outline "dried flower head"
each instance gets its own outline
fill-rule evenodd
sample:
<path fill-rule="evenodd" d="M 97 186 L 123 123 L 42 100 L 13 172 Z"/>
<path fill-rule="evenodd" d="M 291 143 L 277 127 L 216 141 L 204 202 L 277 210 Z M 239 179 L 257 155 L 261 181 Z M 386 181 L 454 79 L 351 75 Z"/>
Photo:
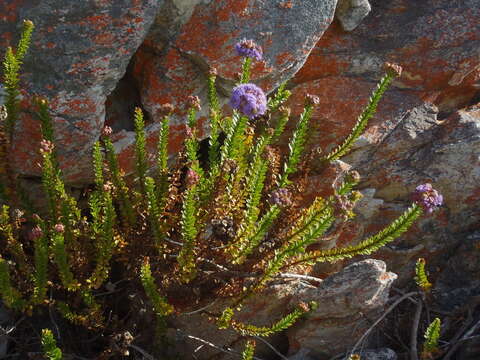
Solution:
<path fill-rule="evenodd" d="M 318 96 L 310 94 L 307 94 L 305 98 L 305 102 L 307 106 L 308 105 L 314 106 L 319 104 L 320 100 Z"/>
<path fill-rule="evenodd" d="M 289 190 L 284 188 L 281 188 L 274 191 L 270 194 L 270 201 L 274 204 L 280 207 L 287 207 L 292 205 L 292 203 L 291 194 Z"/>
<path fill-rule="evenodd" d="M 43 230 L 40 228 L 41 227 L 37 225 L 33 228 L 32 228 L 29 234 L 30 239 L 33 241 L 38 239 L 43 236 Z"/>
<path fill-rule="evenodd" d="M 419 205 L 423 207 L 423 208 L 427 213 L 431 213 L 438 208 L 443 204 L 443 195 L 439 194 L 437 190 L 433 189 L 432 185 L 430 183 L 426 183 L 416 187 L 416 188 L 412 195 L 412 200 Z"/>
<path fill-rule="evenodd" d="M 232 217 L 228 216 L 224 216 L 226 217 L 212 219 L 211 221 L 212 229 L 213 232 L 216 236 L 221 237 L 233 238 L 236 234 L 234 221 Z"/>
<path fill-rule="evenodd" d="M 238 165 L 236 161 L 232 159 L 226 159 L 223 164 L 222 169 L 223 172 L 227 174 L 234 174 L 236 173 L 238 169 Z"/>
<path fill-rule="evenodd" d="M 213 76 L 214 76 L 214 77 L 218 75 L 218 72 L 216 68 L 214 67 L 210 67 L 208 73 L 210 77 Z"/>
<path fill-rule="evenodd" d="M 54 144 L 51 141 L 43 139 L 40 143 L 40 151 L 42 154 L 45 153 L 52 153 L 54 148 Z"/>
<path fill-rule="evenodd" d="M 400 65 L 392 63 L 387 62 L 384 64 L 384 68 L 388 75 L 389 74 L 390 76 L 399 77 L 400 77 L 402 73 L 402 68 Z"/>
<path fill-rule="evenodd" d="M 232 95 L 230 101 L 230 105 L 235 109 L 252 119 L 258 116 L 264 115 L 267 109 L 267 99 L 262 89 L 255 85 L 250 83 L 237 85 L 233 90 Z"/>
<path fill-rule="evenodd" d="M 288 107 L 283 105 L 279 107 L 279 112 L 280 112 L 282 116 L 287 117 L 289 117 L 291 113 L 291 109 Z"/>
<path fill-rule="evenodd" d="M 198 96 L 188 96 L 187 101 L 187 107 L 190 109 L 194 109 L 198 111 L 201 110 L 200 100 Z"/>
<path fill-rule="evenodd" d="M 173 113 L 175 109 L 173 105 L 169 103 L 164 103 L 166 104 L 162 104 L 159 109 L 159 114 L 162 116 L 167 116 Z"/>
<path fill-rule="evenodd" d="M 56 224 L 54 228 L 54 230 L 58 233 L 63 233 L 65 230 L 65 228 L 63 224 Z"/>
<path fill-rule="evenodd" d="M 200 178 L 199 174 L 194 170 L 193 169 L 189 169 L 187 170 L 186 179 L 186 183 L 188 187 L 191 187 L 195 185 L 199 182 Z"/>
<path fill-rule="evenodd" d="M 113 131 L 111 127 L 109 126 L 105 126 L 102 130 L 102 136 L 107 137 L 109 137 L 112 133 Z"/>
<path fill-rule="evenodd" d="M 259 61 L 261 61 L 263 57 L 263 52 L 260 46 L 257 45 L 253 40 L 249 40 L 243 39 L 235 45 L 235 49 L 238 55 L 244 57 L 255 59 Z"/>

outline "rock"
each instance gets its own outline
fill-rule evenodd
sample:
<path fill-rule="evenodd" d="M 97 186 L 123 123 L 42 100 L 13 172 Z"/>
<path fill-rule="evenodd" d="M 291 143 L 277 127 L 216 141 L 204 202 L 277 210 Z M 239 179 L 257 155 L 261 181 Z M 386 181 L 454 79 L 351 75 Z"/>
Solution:
<path fill-rule="evenodd" d="M 339 0 L 337 5 L 337 9 L 335 14 L 336 18 L 341 22 L 342 28 L 346 31 L 350 31 L 354 30 L 371 11 L 371 6 L 368 0 Z"/>
<path fill-rule="evenodd" d="M 360 352 L 361 358 L 363 360 L 397 360 L 398 358 L 397 354 L 391 349 L 389 348 L 381 348 L 379 349 L 370 349 L 364 350 Z"/>
<path fill-rule="evenodd" d="M 414 263 L 419 256 L 426 257 L 429 263 L 436 259 L 441 266 L 441 256 L 456 247 L 459 241 L 451 234 L 467 231 L 480 220 L 479 202 L 478 115 L 478 83 L 480 76 L 480 62 L 477 52 L 480 42 L 480 24 L 475 20 L 480 14 L 480 0 L 471 0 L 453 4 L 448 0 L 418 2 L 414 0 L 394 0 L 386 3 L 372 0 L 372 11 L 352 33 L 342 31 L 339 22 L 334 22 L 324 34 L 302 68 L 290 82 L 293 94 L 290 103 L 295 114 L 302 108 L 304 95 L 310 93 L 320 95 L 320 103 L 314 113 L 310 142 L 319 145 L 326 154 L 346 137 L 366 103 L 369 95 L 382 73 L 381 67 L 384 62 L 396 62 L 403 66 L 403 77 L 395 80 L 383 98 L 365 133 L 355 145 L 352 153 L 342 159 L 361 174 L 360 190 L 373 189 L 374 197 L 364 197 L 358 208 L 360 215 L 352 224 L 352 229 L 338 239 L 337 244 L 353 244 L 385 227 L 410 204 L 409 194 L 419 183 L 432 182 L 445 196 L 445 207 L 430 217 L 423 218 L 399 240 L 380 250 L 376 256 L 388 262 L 390 268 L 406 281 L 410 279 Z M 312 174 L 312 182 L 316 182 L 322 174 Z M 329 274 L 328 268 L 324 268 L 321 274 Z M 332 265 L 332 272 L 341 265 Z"/>
<path fill-rule="evenodd" d="M 10 311 L 0 302 L 0 326 L 5 329 L 6 333 L 5 332 L 0 335 L 0 357 L 6 357 L 7 355 L 8 346 L 10 338 L 9 338 L 8 334 L 10 327 L 14 327 L 15 320 Z"/>
<path fill-rule="evenodd" d="M 187 335 L 195 336 L 221 347 L 227 347 L 239 352 L 243 351 L 244 343 L 243 337 L 238 333 L 230 329 L 226 330 L 219 330 L 217 325 L 204 314 L 197 313 L 190 315 L 178 315 L 169 322 L 172 326 L 169 332 L 170 339 L 172 339 L 173 348 L 171 350 L 171 357 L 190 359 L 193 353 L 197 359 L 236 359 L 236 356 L 226 354 L 214 348 L 186 336 Z M 269 287 L 259 294 L 254 296 L 243 305 L 240 311 L 236 311 L 235 319 L 243 323 L 259 326 L 269 326 L 293 310 L 290 302 L 294 299 L 298 299 L 297 294 L 308 288 L 312 288 L 311 285 L 296 280 L 283 282 Z M 288 352 L 288 341 L 285 334 L 277 333 L 265 339 L 273 346 L 284 353 Z M 256 356 L 266 359 L 271 358 L 274 354 L 271 349 L 259 341 L 256 350 Z M 208 311 L 214 313 L 221 313 L 229 303 L 220 299 L 209 307 Z"/>
<path fill-rule="evenodd" d="M 98 0 L 81 3 L 76 3 L 60 0 L 48 0 L 44 1 L 1 1 L 0 12 L 4 18 L 0 23 L 0 48 L 4 49 L 8 45 L 13 45 L 18 37 L 22 19 L 31 19 L 36 27 L 33 35 L 32 44 L 26 58 L 22 81 L 26 92 L 47 98 L 50 102 L 51 112 L 55 122 L 56 139 L 63 171 L 69 182 L 78 183 L 89 181 L 92 145 L 98 138 L 104 123 L 106 97 L 115 87 L 124 74 L 131 57 L 143 40 L 163 0 L 142 0 L 133 2 L 125 0 L 113 1 L 102 1 Z M 23 114 L 15 130 L 14 148 L 15 168 L 21 175 L 32 176 L 39 176 L 40 170 L 37 164 L 39 160 L 38 151 L 40 137 L 38 120 L 28 112 Z M 31 107 L 25 92 L 24 106 Z"/>
<path fill-rule="evenodd" d="M 397 275 L 385 271 L 385 262 L 369 259 L 351 265 L 321 282 L 318 287 L 298 280 L 279 282 L 268 287 L 261 293 L 249 299 L 235 315 L 237 321 L 258 326 L 269 326 L 294 309 L 301 302 L 315 301 L 320 305 L 318 309 L 312 312 L 304 319 L 300 319 L 295 326 L 284 333 L 277 334 L 265 339 L 279 351 L 297 354 L 291 359 L 300 359 L 310 351 L 312 359 L 316 359 L 321 349 L 329 349 L 329 354 L 335 354 L 348 349 L 358 337 L 368 326 L 368 322 L 362 322 L 362 313 L 369 319 L 375 318 L 387 300 L 389 288 Z M 185 335 L 195 336 L 221 347 L 228 347 L 242 352 L 243 343 L 239 334 L 231 330 L 218 330 L 217 325 L 202 314 L 197 313 L 190 315 L 178 315 L 169 322 L 172 327 L 168 334 L 175 345 L 171 355 L 188 358 L 193 352 L 198 359 L 210 359 L 217 355 L 219 360 L 232 358 Z M 256 356 L 267 359 L 272 357 L 273 353 L 270 348 L 258 341 Z M 210 305 L 207 310 L 212 313 L 221 313 L 227 304 L 222 299 Z M 349 341 L 341 340 L 348 337 Z M 352 334 L 352 328 L 357 329 Z"/>
<path fill-rule="evenodd" d="M 319 305 L 318 309 L 311 312 L 306 320 L 298 323 L 291 328 L 287 330 L 290 346 L 290 353 L 295 353 L 303 349 L 311 351 L 311 356 L 321 359 L 330 357 L 349 350 L 370 325 L 367 321 L 361 319 L 375 319 L 386 303 L 391 284 L 396 279 L 396 275 L 386 271 L 386 266 L 383 261 L 368 259 L 363 261 L 352 264 L 341 271 L 327 278 L 318 288 L 306 289 L 298 293 L 298 297 L 303 301 L 316 301 Z"/>
<path fill-rule="evenodd" d="M 480 247 L 480 231 L 475 231 L 469 234 L 459 234 L 460 241 L 460 245 L 447 261 L 446 264 L 437 275 L 433 292 L 435 297 L 435 301 L 443 311 L 450 312 L 461 307 L 466 305 L 472 298 L 480 296 L 480 254 L 478 250 Z"/>
<path fill-rule="evenodd" d="M 179 19 L 171 20 L 161 11 L 147 38 L 133 59 L 132 73 L 139 88 L 142 104 L 153 122 L 159 120 L 158 109 L 163 103 L 171 103 L 178 109 L 172 119 L 170 150 L 174 154 L 181 149 L 184 137 L 185 111 L 185 100 L 190 95 L 199 96 L 203 104 L 207 104 L 206 78 L 209 68 L 216 68 L 218 72 L 218 85 L 221 104 L 226 103 L 241 67 L 242 59 L 237 56 L 234 50 L 235 43 L 244 38 L 253 39 L 264 49 L 264 61 L 253 63 L 252 80 L 268 93 L 293 76 L 303 65 L 314 46 L 333 19 L 336 0 L 311 0 L 296 2 L 291 8 L 274 5 L 270 2 L 229 1 L 166 1 L 165 6 L 167 13 L 182 14 Z M 134 137 L 132 132 L 124 132 L 118 135 L 118 151 L 127 170 L 132 168 L 130 158 Z M 153 148 L 157 133 L 157 127 L 152 125 L 146 129 Z M 207 115 L 205 110 L 201 115 Z"/>

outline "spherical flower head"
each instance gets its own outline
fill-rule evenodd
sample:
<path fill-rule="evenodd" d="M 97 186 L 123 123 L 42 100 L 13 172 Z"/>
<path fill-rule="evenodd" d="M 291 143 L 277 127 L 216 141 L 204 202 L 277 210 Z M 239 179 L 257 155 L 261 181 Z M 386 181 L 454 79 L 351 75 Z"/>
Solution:
<path fill-rule="evenodd" d="M 263 57 L 263 52 L 260 46 L 257 45 L 253 40 L 249 40 L 243 39 L 235 45 L 235 49 L 238 55 L 244 57 L 255 59 L 259 61 L 261 61 Z"/>
<path fill-rule="evenodd" d="M 433 189 L 432 185 L 429 183 L 418 185 L 412 195 L 413 201 L 422 207 L 427 213 L 431 213 L 438 208 L 443 204 L 443 195 L 439 194 L 437 190 Z"/>
<path fill-rule="evenodd" d="M 290 191 L 284 188 L 280 188 L 272 192 L 270 196 L 270 199 L 272 203 L 280 207 L 287 207 L 292 205 L 291 195 Z"/>
<path fill-rule="evenodd" d="M 235 109 L 239 111 L 251 119 L 262 115 L 266 113 L 267 107 L 267 99 L 262 89 L 254 84 L 248 83 L 236 86 L 233 90 L 232 95 L 230 101 L 230 105 Z"/>

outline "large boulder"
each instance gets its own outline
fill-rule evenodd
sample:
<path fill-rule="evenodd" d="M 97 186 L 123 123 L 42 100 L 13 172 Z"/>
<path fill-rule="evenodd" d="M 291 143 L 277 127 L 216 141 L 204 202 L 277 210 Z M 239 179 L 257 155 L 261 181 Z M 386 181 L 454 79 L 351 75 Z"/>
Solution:
<path fill-rule="evenodd" d="M 237 321 L 258 326 L 270 326 L 302 303 L 315 301 L 319 307 L 300 320 L 285 333 L 278 333 L 265 339 L 278 351 L 294 353 L 301 352 L 295 357 L 307 352 L 314 356 L 334 355 L 348 350 L 360 337 L 370 324 L 365 319 L 375 318 L 384 307 L 388 298 L 391 285 L 396 278 L 396 274 L 386 271 L 386 266 L 383 261 L 369 259 L 353 264 L 322 281 L 316 282 L 285 278 L 249 299 L 235 315 Z M 168 332 L 174 341 L 173 356 L 188 358 L 193 354 L 199 359 L 234 359 L 235 355 L 227 354 L 194 338 L 199 338 L 224 349 L 232 349 L 238 352 L 243 351 L 244 341 L 241 335 L 231 330 L 219 331 L 217 325 L 205 314 L 199 311 L 192 314 L 188 313 L 174 317 L 170 323 L 173 327 Z M 261 358 L 268 359 L 275 355 L 269 347 L 259 340 L 256 355 Z M 206 305 L 206 313 L 220 313 L 227 305 L 221 300 Z M 202 309 L 205 305 L 199 304 L 197 308 Z"/>
<path fill-rule="evenodd" d="M 41 96 L 49 100 L 52 116 L 55 122 L 55 130 L 60 158 L 64 173 L 69 182 L 83 182 L 88 181 L 90 174 L 91 153 L 92 145 L 98 138 L 104 123 L 106 97 L 115 87 L 124 74 L 131 58 L 145 37 L 163 0 L 115 1 L 105 1 L 93 0 L 81 2 L 73 2 L 60 0 L 30 1 L 14 1 L 9 0 L 0 2 L 0 13 L 5 18 L 0 23 L 0 48 L 5 49 L 7 45 L 14 45 L 18 36 L 23 19 L 31 19 L 36 26 L 33 36 L 32 45 L 26 58 L 22 79 L 25 97 L 24 106 L 29 108 L 28 96 L 32 95 Z M 14 168 L 21 174 L 27 176 L 39 176 L 40 170 L 37 165 L 40 136 L 38 120 L 29 112 L 25 112 L 15 128 L 14 145 Z"/>
<path fill-rule="evenodd" d="M 420 183 L 431 182 L 445 196 L 445 207 L 432 217 L 423 219 L 399 241 L 381 250 L 379 254 L 403 280 L 410 279 L 415 260 L 421 255 L 432 261 L 441 261 L 438 255 L 454 249 L 458 241 L 451 233 L 467 231 L 480 220 L 479 141 L 478 82 L 480 78 L 480 59 L 477 54 L 480 43 L 480 0 L 453 2 L 446 0 L 427 0 L 420 3 L 414 0 L 395 0 L 387 2 L 372 0 L 370 12 L 353 31 L 345 32 L 338 20 L 332 24 L 317 44 L 303 67 L 291 81 L 293 95 L 290 103 L 296 114 L 301 110 L 305 93 L 314 93 L 320 96 L 320 103 L 313 116 L 311 143 L 319 145 L 326 154 L 347 136 L 381 75 L 383 62 L 399 63 L 403 68 L 403 76 L 395 80 L 382 100 L 364 135 L 356 142 L 353 153 L 342 159 L 360 172 L 362 179 L 360 188 L 365 197 L 359 205 L 359 215 L 344 236 L 337 239 L 337 244 L 351 244 L 385 227 L 410 204 L 409 193 Z M 310 187 L 310 197 L 326 189 L 327 185 Z M 343 1 L 342 5 L 353 11 L 353 1 Z M 328 267 L 323 267 L 320 272 L 329 273 Z M 322 175 L 314 173 L 313 182 Z M 329 268 L 335 272 L 337 266 Z"/>
<path fill-rule="evenodd" d="M 293 76 L 304 64 L 315 45 L 334 18 L 336 0 L 309 0 L 298 2 L 279 1 L 271 2 L 258 2 L 243 0 L 221 1 L 167 1 L 145 41 L 132 61 L 132 74 L 142 103 L 152 122 L 146 132 L 153 150 L 159 127 L 154 123 L 160 119 L 159 109 L 163 103 L 171 103 L 178 109 L 172 118 L 170 150 L 173 154 L 181 148 L 184 137 L 185 111 L 184 104 L 188 95 L 197 95 L 205 104 L 207 97 L 206 80 L 209 68 L 215 68 L 218 73 L 218 87 L 221 104 L 225 103 L 241 69 L 241 58 L 234 52 L 234 44 L 243 39 L 254 39 L 264 50 L 263 61 L 253 63 L 252 80 L 258 84 L 268 93 Z M 117 147 L 123 167 L 131 168 L 131 160 L 134 138 L 132 131 L 124 131 L 116 135 Z M 175 21 L 163 14 L 176 14 Z"/>
<path fill-rule="evenodd" d="M 300 322 L 287 331 L 291 353 L 308 351 L 310 356 L 320 359 L 327 359 L 351 349 L 352 347 L 371 325 L 366 319 L 373 319 L 378 317 L 388 299 L 390 287 L 397 276 L 393 273 L 387 272 L 385 262 L 377 260 L 368 259 L 350 265 L 341 271 L 327 278 L 316 288 L 308 288 L 296 295 L 303 301 L 316 301 L 319 305 L 317 309 L 309 314 L 307 320 Z"/>

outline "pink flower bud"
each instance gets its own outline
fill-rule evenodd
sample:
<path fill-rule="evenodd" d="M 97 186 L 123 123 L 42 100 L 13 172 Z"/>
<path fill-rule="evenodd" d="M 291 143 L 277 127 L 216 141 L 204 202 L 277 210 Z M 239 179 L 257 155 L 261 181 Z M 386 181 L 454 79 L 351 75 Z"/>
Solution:
<path fill-rule="evenodd" d="M 54 230 L 58 233 L 63 233 L 65 230 L 65 228 L 63 224 L 56 224 L 54 228 Z"/>

